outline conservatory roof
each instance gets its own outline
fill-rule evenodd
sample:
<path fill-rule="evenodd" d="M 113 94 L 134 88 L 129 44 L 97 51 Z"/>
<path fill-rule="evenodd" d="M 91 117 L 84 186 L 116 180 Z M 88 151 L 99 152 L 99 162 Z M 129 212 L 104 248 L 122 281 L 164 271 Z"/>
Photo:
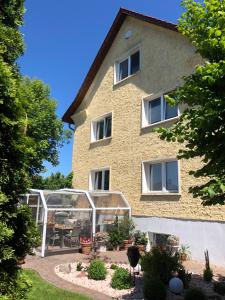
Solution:
<path fill-rule="evenodd" d="M 66 210 L 88 210 L 97 209 L 95 210 L 102 209 L 131 209 L 127 201 L 121 192 L 97 191 L 96 192 L 92 191 L 81 190 L 73 189 L 64 189 L 53 191 L 49 190 L 45 190 L 29 189 L 29 202 L 31 205 L 32 199 L 32 194 L 36 195 L 39 194 L 41 198 L 44 207 L 51 210 L 57 210 L 55 209 Z"/>

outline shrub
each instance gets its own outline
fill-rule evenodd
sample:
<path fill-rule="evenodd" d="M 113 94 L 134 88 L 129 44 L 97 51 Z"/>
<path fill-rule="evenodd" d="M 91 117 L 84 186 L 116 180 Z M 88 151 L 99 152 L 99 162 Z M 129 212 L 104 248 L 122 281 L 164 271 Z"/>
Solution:
<path fill-rule="evenodd" d="M 173 273 L 178 271 L 182 267 L 179 261 L 179 257 L 177 253 L 173 256 L 160 248 L 155 247 L 153 248 L 152 248 L 150 252 L 145 254 L 146 255 L 142 256 L 141 263 L 142 269 L 148 277 L 153 278 L 157 278 L 161 280 L 164 284 L 168 284 L 169 281 L 173 275 Z"/>
<path fill-rule="evenodd" d="M 182 280 L 184 287 L 184 288 L 188 288 L 189 286 L 190 281 L 192 276 L 191 273 L 190 273 L 187 271 L 185 269 L 182 265 L 178 270 L 177 272 L 178 274 L 178 278 Z"/>
<path fill-rule="evenodd" d="M 116 264 L 111 264 L 110 269 L 115 270 L 119 268 Z"/>
<path fill-rule="evenodd" d="M 78 262 L 78 263 L 76 267 L 77 272 L 78 271 L 82 271 L 83 267 L 81 262 Z"/>
<path fill-rule="evenodd" d="M 213 272 L 210 267 L 209 257 L 208 250 L 206 250 L 205 253 L 205 268 L 203 273 L 203 277 L 206 282 L 211 282 L 213 277 Z"/>
<path fill-rule="evenodd" d="M 112 288 L 121 290 L 122 289 L 128 289 L 133 286 L 132 282 L 132 278 L 131 275 L 127 269 L 121 268 L 117 268 L 112 278 L 111 283 Z"/>
<path fill-rule="evenodd" d="M 223 296 L 224 294 L 225 296 L 225 282 L 216 282 L 215 281 L 214 286 L 213 288 L 215 292 Z"/>
<path fill-rule="evenodd" d="M 207 300 L 207 298 L 205 294 L 201 289 L 197 288 L 192 288 L 190 289 L 186 292 L 184 300 Z"/>
<path fill-rule="evenodd" d="M 161 280 L 154 278 L 145 277 L 144 280 L 143 292 L 146 299 L 151 300 L 165 300 L 167 295 L 167 291 L 165 286 Z"/>
<path fill-rule="evenodd" d="M 103 262 L 97 259 L 93 260 L 92 260 L 88 269 L 88 277 L 89 279 L 100 280 L 104 280 L 106 277 L 107 271 L 105 266 Z"/>
<path fill-rule="evenodd" d="M 205 269 L 203 273 L 203 277 L 206 282 L 211 282 L 213 277 L 213 271 L 210 269 Z"/>

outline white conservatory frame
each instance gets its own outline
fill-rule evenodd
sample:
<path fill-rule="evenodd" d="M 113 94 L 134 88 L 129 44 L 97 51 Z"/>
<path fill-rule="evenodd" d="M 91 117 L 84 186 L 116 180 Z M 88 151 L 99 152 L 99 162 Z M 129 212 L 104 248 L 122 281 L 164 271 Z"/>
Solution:
<path fill-rule="evenodd" d="M 92 212 L 92 236 L 95 237 L 96 231 L 96 213 L 99 209 L 99 211 L 108 211 L 106 210 L 113 211 L 124 211 L 124 213 L 128 213 L 128 216 L 131 217 L 131 208 L 128 202 L 124 196 L 121 192 L 99 191 L 98 192 L 76 189 L 62 189 L 54 191 L 49 191 L 49 194 L 57 194 L 61 193 L 70 194 L 82 194 L 86 196 L 90 204 L 90 208 L 52 208 L 48 207 L 46 201 L 45 196 L 43 190 L 35 189 L 30 189 L 28 194 L 26 194 L 26 204 L 29 205 L 29 196 L 38 196 L 37 206 L 36 219 L 35 218 L 36 225 L 38 225 L 39 219 L 39 210 L 42 202 L 44 214 L 42 223 L 43 225 L 42 238 L 41 251 L 42 252 L 38 253 L 41 257 L 45 257 L 46 243 L 46 234 L 48 219 L 48 211 L 68 211 L 73 212 L 80 211 L 78 212 L 85 211 Z M 115 194 L 120 195 L 125 205 L 124 206 L 110 207 L 96 207 L 92 198 L 92 196 L 100 196 L 105 195 Z M 36 207 L 35 204 L 33 207 Z"/>

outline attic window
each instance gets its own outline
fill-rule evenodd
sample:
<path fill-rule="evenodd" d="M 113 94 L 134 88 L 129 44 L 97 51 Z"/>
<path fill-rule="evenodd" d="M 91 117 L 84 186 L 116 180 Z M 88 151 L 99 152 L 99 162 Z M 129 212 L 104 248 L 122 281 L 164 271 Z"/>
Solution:
<path fill-rule="evenodd" d="M 125 58 L 118 60 L 115 64 L 115 83 L 119 82 L 134 74 L 138 71 L 140 70 L 140 50 L 135 49 L 135 50 L 130 52 Z"/>

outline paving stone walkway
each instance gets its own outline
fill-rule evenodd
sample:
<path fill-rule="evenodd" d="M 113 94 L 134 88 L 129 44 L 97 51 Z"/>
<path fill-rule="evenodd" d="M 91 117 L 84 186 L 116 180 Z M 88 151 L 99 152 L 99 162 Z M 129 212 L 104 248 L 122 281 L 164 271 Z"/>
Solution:
<path fill-rule="evenodd" d="M 27 256 L 26 261 L 23 267 L 32 269 L 39 273 L 42 278 L 48 282 L 59 288 L 65 289 L 70 291 L 80 293 L 88 296 L 92 299 L 99 300 L 108 300 L 113 298 L 106 295 L 100 293 L 96 291 L 85 288 L 68 282 L 62 279 L 55 274 L 54 270 L 56 265 L 78 261 L 85 262 L 91 257 L 89 256 L 78 253 L 71 253 L 69 254 L 64 254 L 48 256 L 43 258 L 36 256 Z M 110 262 L 128 262 L 125 251 L 120 251 L 116 252 L 110 251 L 100 255 L 104 259 Z"/>

